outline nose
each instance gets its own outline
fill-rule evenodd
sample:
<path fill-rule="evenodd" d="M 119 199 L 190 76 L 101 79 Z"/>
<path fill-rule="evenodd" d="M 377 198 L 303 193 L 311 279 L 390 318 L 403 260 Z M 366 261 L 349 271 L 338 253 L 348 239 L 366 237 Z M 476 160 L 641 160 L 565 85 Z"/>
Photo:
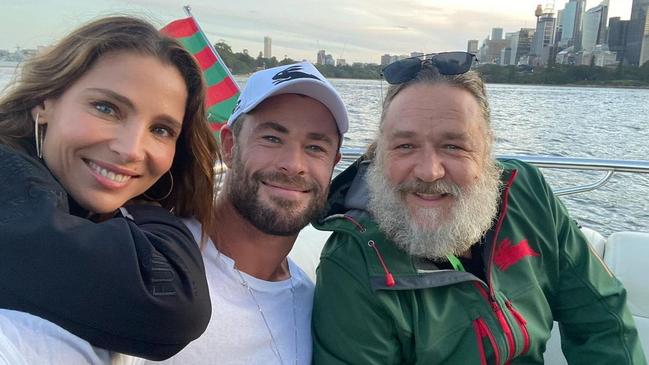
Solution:
<path fill-rule="evenodd" d="M 426 149 L 420 159 L 416 163 L 414 170 L 415 177 L 424 182 L 433 182 L 445 177 L 445 169 L 444 164 L 438 153 L 431 149 Z"/>
<path fill-rule="evenodd" d="M 282 172 L 288 176 L 300 176 L 305 174 L 306 167 L 306 163 L 303 149 L 297 145 L 286 145 L 282 150 L 277 156 L 277 166 Z"/>
<path fill-rule="evenodd" d="M 127 122 L 122 125 L 122 127 L 116 130 L 115 135 L 109 145 L 110 150 L 117 154 L 121 163 L 129 163 L 143 161 L 145 157 L 145 150 L 147 131 L 145 123 Z"/>

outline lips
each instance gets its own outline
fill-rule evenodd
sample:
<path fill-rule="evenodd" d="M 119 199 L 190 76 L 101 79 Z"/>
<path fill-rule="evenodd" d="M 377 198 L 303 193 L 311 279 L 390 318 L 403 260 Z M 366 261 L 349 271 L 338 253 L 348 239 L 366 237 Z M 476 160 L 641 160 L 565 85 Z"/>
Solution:
<path fill-rule="evenodd" d="M 451 194 L 447 193 L 438 193 L 434 194 L 428 193 L 420 193 L 414 192 L 413 194 L 420 198 L 420 199 L 432 201 L 441 199 L 447 197 L 451 196 Z"/>
<path fill-rule="evenodd" d="M 302 200 L 310 191 L 297 186 L 284 184 L 280 184 L 275 182 L 261 181 L 261 185 L 265 186 L 270 195 L 276 198 L 288 201 L 293 201 Z"/>
<path fill-rule="evenodd" d="M 89 168 L 98 175 L 111 181 L 117 183 L 124 183 L 137 175 L 134 174 L 126 173 L 123 171 L 117 171 L 117 168 L 109 168 L 102 166 L 95 162 L 90 160 L 84 160 Z"/>
<path fill-rule="evenodd" d="M 262 181 L 263 184 L 269 186 L 273 188 L 303 193 L 307 193 L 310 191 L 300 186 L 295 186 L 266 181 Z"/>

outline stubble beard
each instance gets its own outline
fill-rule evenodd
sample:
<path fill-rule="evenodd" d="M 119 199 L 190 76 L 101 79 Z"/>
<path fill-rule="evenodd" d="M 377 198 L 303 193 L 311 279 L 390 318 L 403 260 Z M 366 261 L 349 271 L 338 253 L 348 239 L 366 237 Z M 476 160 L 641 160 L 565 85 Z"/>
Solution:
<path fill-rule="evenodd" d="M 500 175 L 502 170 L 492 158 L 486 162 L 482 174 L 474 184 L 463 189 L 451 182 L 442 180 L 430 183 L 418 182 L 408 182 L 391 187 L 385 177 L 383 163 L 379 158 L 368 167 L 367 180 L 370 193 L 368 209 L 375 219 L 380 229 L 399 247 L 411 255 L 436 260 L 447 260 L 447 255 L 460 255 L 466 252 L 483 237 L 492 225 L 497 214 L 501 188 Z M 411 212 L 404 200 L 407 192 L 419 192 L 432 194 L 445 193 L 450 194 L 454 204 L 450 209 L 438 208 L 418 208 L 416 212 Z M 376 150 L 378 156 L 381 151 Z"/>
<path fill-rule="evenodd" d="M 236 146 L 233 155 L 233 166 L 229 173 L 229 177 L 224 192 L 239 214 L 261 232 L 272 235 L 283 236 L 290 236 L 295 235 L 320 213 L 324 209 L 328 189 L 322 190 L 315 181 L 306 179 L 300 176 L 287 176 L 279 172 L 270 172 L 256 171 L 251 174 L 247 171 L 240 158 L 239 150 Z M 273 182 L 298 187 L 302 190 L 309 190 L 311 198 L 306 206 L 302 209 L 303 202 L 284 199 L 272 196 L 269 203 L 262 201 L 259 195 L 259 189 L 262 181 Z"/>

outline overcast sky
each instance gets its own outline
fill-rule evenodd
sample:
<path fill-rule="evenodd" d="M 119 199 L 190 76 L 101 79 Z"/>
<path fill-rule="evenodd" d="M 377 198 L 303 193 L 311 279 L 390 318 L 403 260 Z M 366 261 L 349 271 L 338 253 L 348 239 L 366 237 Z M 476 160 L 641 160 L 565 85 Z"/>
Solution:
<path fill-rule="evenodd" d="M 280 59 L 286 55 L 294 59 L 315 61 L 317 49 L 324 49 L 336 58 L 344 58 L 349 62 L 380 62 L 381 54 L 408 54 L 412 51 L 431 52 L 450 50 L 465 50 L 468 39 L 485 40 L 493 27 L 502 27 L 506 33 L 535 25 L 534 12 L 536 5 L 546 0 L 284 0 L 197 0 L 188 3 L 212 43 L 222 40 L 231 45 L 234 51 L 248 50 L 255 57 L 263 48 L 263 36 L 272 37 L 272 54 Z M 51 43 L 79 25 L 91 19 L 111 14 L 129 14 L 141 16 L 160 26 L 185 15 L 181 7 L 185 2 L 169 0 L 0 0 L 0 49 L 30 48 Z M 610 0 L 609 16 L 618 16 L 629 19 L 632 0 Z M 568 0 L 556 0 L 555 10 L 562 9 Z M 588 0 L 588 8 L 597 5 L 601 0 Z"/>

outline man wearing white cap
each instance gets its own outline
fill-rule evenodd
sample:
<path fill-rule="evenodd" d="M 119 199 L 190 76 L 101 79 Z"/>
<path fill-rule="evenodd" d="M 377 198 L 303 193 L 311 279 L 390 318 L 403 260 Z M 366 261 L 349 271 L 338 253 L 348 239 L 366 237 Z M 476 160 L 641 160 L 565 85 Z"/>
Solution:
<path fill-rule="evenodd" d="M 348 126 L 346 109 L 339 95 L 314 66 L 307 62 L 260 71 L 250 77 L 226 126 L 221 132 L 221 140 L 227 172 L 215 209 L 215 226 L 207 229 L 209 239 L 202 249 L 213 307 L 211 321 L 205 333 L 165 364 L 311 364 L 311 311 L 314 285 L 304 272 L 287 257 L 300 230 L 324 208 L 334 166 L 340 159 L 339 148 Z M 201 228 L 196 221 L 188 221 L 188 226 L 199 240 Z"/>

